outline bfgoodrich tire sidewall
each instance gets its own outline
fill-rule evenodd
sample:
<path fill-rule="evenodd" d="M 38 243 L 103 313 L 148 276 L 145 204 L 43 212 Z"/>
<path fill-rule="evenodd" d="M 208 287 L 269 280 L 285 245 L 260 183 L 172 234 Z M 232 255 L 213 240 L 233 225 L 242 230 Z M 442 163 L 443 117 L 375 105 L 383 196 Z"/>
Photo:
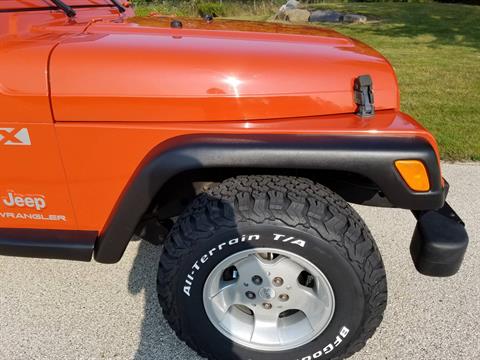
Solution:
<path fill-rule="evenodd" d="M 182 261 L 177 279 L 176 299 L 179 309 L 184 312 L 181 316 L 182 328 L 191 334 L 191 338 L 195 339 L 207 353 L 213 354 L 220 359 L 257 359 L 261 360 L 280 359 L 328 359 L 337 355 L 353 340 L 362 323 L 365 310 L 362 284 L 354 269 L 355 264 L 348 260 L 336 246 L 334 241 L 330 242 L 323 239 L 309 229 L 300 230 L 274 225 L 246 225 L 217 232 L 210 238 L 200 241 Z M 244 250 L 263 247 L 275 248 L 292 252 L 305 258 L 319 268 L 328 279 L 335 295 L 335 312 L 330 323 L 323 333 L 309 343 L 298 348 L 279 352 L 260 352 L 234 343 L 218 331 L 208 318 L 203 303 L 203 293 L 205 281 L 213 269 L 223 260 L 229 256 Z M 293 242 L 274 241 L 275 234 L 285 235 L 282 239 L 293 237 Z M 342 329 L 348 329 L 348 334 L 344 337 L 339 335 Z"/>
<path fill-rule="evenodd" d="M 361 282 L 354 269 L 358 265 L 351 261 L 333 241 L 326 241 L 310 229 L 296 229 L 270 224 L 272 225 L 239 226 L 235 229 L 228 229 L 217 232 L 207 239 L 199 240 L 188 256 L 182 259 L 176 281 L 176 301 L 181 312 L 182 328 L 192 336 L 207 353 L 213 354 L 220 359 L 282 360 L 287 359 L 328 359 L 342 352 L 355 337 L 361 326 L 365 311 L 364 293 Z M 204 284 L 212 270 L 223 260 L 229 256 L 244 250 L 263 247 L 275 248 L 292 252 L 307 259 L 321 270 L 329 281 L 335 295 L 335 312 L 331 321 L 323 333 L 309 343 L 298 348 L 279 352 L 261 352 L 236 344 L 220 333 L 210 321 L 205 311 L 203 300 Z M 285 235 L 281 239 L 292 237 L 293 241 L 274 240 L 275 234 Z"/>

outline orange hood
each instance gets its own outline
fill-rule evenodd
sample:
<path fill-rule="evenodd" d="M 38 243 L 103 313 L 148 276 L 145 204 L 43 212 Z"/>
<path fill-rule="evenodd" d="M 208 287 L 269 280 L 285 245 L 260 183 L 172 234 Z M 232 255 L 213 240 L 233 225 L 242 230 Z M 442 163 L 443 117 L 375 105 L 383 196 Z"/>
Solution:
<path fill-rule="evenodd" d="M 352 113 L 356 111 L 353 90 L 355 78 L 368 73 L 372 78 L 376 110 L 398 109 L 398 91 L 396 79 L 391 66 L 378 52 L 359 42 L 341 35 L 334 31 L 318 28 L 267 23 L 221 20 L 208 23 L 204 20 L 182 19 L 183 29 L 170 28 L 171 18 L 165 17 L 128 18 L 119 23 L 109 22 L 95 22 L 83 33 L 61 43 L 53 52 L 50 65 L 50 78 L 54 113 L 57 121 L 204 121 L 265 119 Z"/>

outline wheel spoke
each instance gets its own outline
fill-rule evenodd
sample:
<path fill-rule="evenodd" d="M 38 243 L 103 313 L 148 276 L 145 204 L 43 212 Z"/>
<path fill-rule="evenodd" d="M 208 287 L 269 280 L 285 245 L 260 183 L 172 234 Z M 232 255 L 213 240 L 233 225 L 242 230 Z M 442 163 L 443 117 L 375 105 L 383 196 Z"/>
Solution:
<path fill-rule="evenodd" d="M 282 274 L 283 279 L 292 286 L 296 286 L 297 280 L 300 275 L 305 269 L 297 263 L 286 257 L 281 257 L 275 262 L 274 267 L 275 273 Z"/>
<path fill-rule="evenodd" d="M 278 324 L 278 313 L 272 310 L 266 310 L 254 309 L 254 322 L 252 334 L 251 341 L 255 343 L 266 344 L 279 344 L 280 340 Z"/>
<path fill-rule="evenodd" d="M 268 265 L 268 261 L 261 258 L 256 254 L 252 254 L 235 263 L 235 266 L 239 274 L 239 280 L 240 282 L 244 281 L 249 282 L 252 276 L 258 275 L 263 277 L 266 276 L 266 269 Z"/>
<path fill-rule="evenodd" d="M 221 322 L 225 316 L 232 305 L 239 303 L 237 288 L 237 283 L 233 283 L 227 285 L 222 288 L 216 293 L 210 296 L 209 299 L 211 302 L 213 310 Z"/>
<path fill-rule="evenodd" d="M 299 284 L 296 289 L 292 304 L 295 308 L 303 312 L 313 330 L 317 330 L 318 324 L 322 324 L 327 321 L 326 317 L 330 316 L 333 304 L 327 302 L 329 301 L 323 299 L 312 289 L 303 286 Z"/>

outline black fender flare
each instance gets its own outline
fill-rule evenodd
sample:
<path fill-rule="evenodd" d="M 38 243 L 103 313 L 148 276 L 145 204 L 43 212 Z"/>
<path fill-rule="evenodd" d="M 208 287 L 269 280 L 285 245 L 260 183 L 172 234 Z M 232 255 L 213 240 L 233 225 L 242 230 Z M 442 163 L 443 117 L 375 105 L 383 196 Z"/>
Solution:
<path fill-rule="evenodd" d="M 120 260 L 140 220 L 163 185 L 174 176 L 185 171 L 204 168 L 263 168 L 346 171 L 364 176 L 376 184 L 395 207 L 418 210 L 442 208 L 445 200 L 445 190 L 442 185 L 439 163 L 435 151 L 424 138 L 412 136 L 347 135 L 337 136 L 315 135 L 264 135 L 258 134 L 226 135 L 196 134 L 176 137 L 162 143 L 152 149 L 138 167 L 122 193 L 95 245 L 95 260 L 104 263 L 114 263 Z M 431 187 L 429 192 L 414 192 L 408 187 L 395 169 L 394 161 L 400 159 L 417 159 L 422 161 L 428 170 Z"/>

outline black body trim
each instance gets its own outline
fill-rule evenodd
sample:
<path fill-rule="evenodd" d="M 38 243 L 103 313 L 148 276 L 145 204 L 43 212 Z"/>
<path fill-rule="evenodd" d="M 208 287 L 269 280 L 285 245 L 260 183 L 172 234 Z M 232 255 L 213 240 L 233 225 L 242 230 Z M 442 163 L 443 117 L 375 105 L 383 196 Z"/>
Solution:
<path fill-rule="evenodd" d="M 0 229 L 0 255 L 41 258 L 59 259 L 85 261 L 91 260 L 95 242 L 98 236 L 98 232 L 92 231 L 62 230 L 21 229 Z"/>
<path fill-rule="evenodd" d="M 443 206 L 445 199 L 445 190 L 442 186 L 438 160 L 434 151 L 426 140 L 416 137 L 288 135 L 188 135 L 171 139 L 159 145 L 151 151 L 140 165 L 128 184 L 112 212 L 105 228 L 95 245 L 95 259 L 100 262 L 111 263 L 119 261 L 139 221 L 162 186 L 172 177 L 185 171 L 203 168 L 261 168 L 284 169 L 325 170 L 347 171 L 361 175 L 376 183 L 393 206 L 415 210 L 437 209 Z M 394 161 L 399 159 L 419 159 L 427 166 L 431 187 L 429 192 L 415 192 L 410 190 L 394 167 Z"/>

